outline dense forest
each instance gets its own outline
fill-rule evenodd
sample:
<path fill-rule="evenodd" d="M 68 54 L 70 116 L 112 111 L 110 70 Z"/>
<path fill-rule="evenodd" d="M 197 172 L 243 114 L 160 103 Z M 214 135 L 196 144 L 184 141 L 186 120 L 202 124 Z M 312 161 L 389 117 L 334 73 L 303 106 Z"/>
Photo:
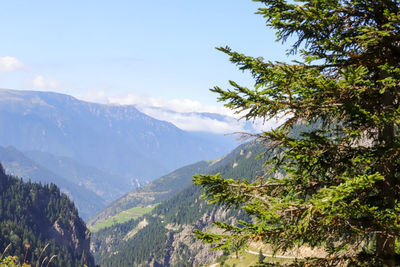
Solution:
<path fill-rule="evenodd" d="M 55 184 L 45 185 L 30 182 L 24 183 L 21 179 L 5 174 L 3 167 L 0 164 L 0 253 L 6 250 L 5 255 L 13 255 L 18 257 L 20 261 L 24 261 L 35 266 L 38 261 L 49 260 L 53 256 L 55 256 L 49 266 L 82 266 L 85 264 L 88 266 L 94 266 L 94 260 L 89 250 L 90 234 L 83 221 L 78 215 L 77 210 L 74 205 L 65 194 L 61 193 L 58 187 Z"/>
<path fill-rule="evenodd" d="M 150 213 L 141 218 L 101 230 L 93 235 L 92 241 L 96 262 L 104 266 L 147 266 L 153 264 L 157 266 L 187 266 L 198 265 L 214 259 L 219 254 L 208 251 L 209 247 L 200 243 L 194 239 L 192 231 L 196 229 L 204 229 L 212 226 L 212 222 L 219 219 L 227 221 L 247 219 L 244 213 L 231 209 L 227 210 L 220 206 L 208 205 L 205 200 L 201 199 L 202 190 L 198 187 L 192 185 L 187 187 L 173 197 L 161 203 Z M 262 169 L 263 161 L 254 159 L 263 150 L 261 145 L 248 143 L 240 146 L 222 159 L 213 162 L 202 172 L 213 173 L 220 173 L 225 177 L 233 178 L 246 177 L 250 180 L 263 173 Z M 186 180 L 191 180 L 192 176 L 185 176 Z"/>

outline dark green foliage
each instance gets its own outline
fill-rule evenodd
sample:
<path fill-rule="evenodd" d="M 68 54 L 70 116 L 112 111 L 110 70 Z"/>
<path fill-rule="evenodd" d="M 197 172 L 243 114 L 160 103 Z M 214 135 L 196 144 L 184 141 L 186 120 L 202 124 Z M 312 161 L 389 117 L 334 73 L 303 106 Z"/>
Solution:
<path fill-rule="evenodd" d="M 307 1 L 256 0 L 265 5 L 258 13 L 264 16 L 268 25 L 277 31 L 278 41 L 294 40 L 290 53 L 298 54 L 301 59 L 292 63 L 266 62 L 261 58 L 250 57 L 233 51 L 228 47 L 218 49 L 230 56 L 230 60 L 242 70 L 248 70 L 256 80 L 253 90 L 231 82 L 232 89 L 225 90 L 217 87 L 211 90 L 219 94 L 219 100 L 226 102 L 226 106 L 244 114 L 244 118 L 251 120 L 259 118 L 265 120 L 284 115 L 283 123 L 276 129 L 261 134 L 256 138 L 265 144 L 265 150 L 269 152 L 266 159 L 267 175 L 252 182 L 244 180 L 224 179 L 217 175 L 198 175 L 194 183 L 205 189 L 205 195 L 211 202 L 242 208 L 255 219 L 250 223 L 243 222 L 240 227 L 224 224 L 218 224 L 226 232 L 219 234 L 197 232 L 198 237 L 222 249 L 237 245 L 243 245 L 252 240 L 261 240 L 272 245 L 276 249 L 287 249 L 297 245 L 323 246 L 330 255 L 325 259 L 310 260 L 308 264 L 319 266 L 347 264 L 355 265 L 369 262 L 375 266 L 396 264 L 395 241 L 400 235 L 400 137 L 399 133 L 400 103 L 400 3 L 396 1 L 311 0 Z M 296 134 L 291 133 L 294 127 L 302 124 L 313 128 L 301 130 Z M 374 252 L 369 254 L 363 252 L 373 242 Z"/>
<path fill-rule="evenodd" d="M 88 249 L 88 233 L 84 222 L 79 218 L 78 213 L 73 203 L 54 184 L 44 185 L 29 182 L 25 183 L 22 180 L 6 175 L 0 164 L 0 251 L 2 251 L 10 244 L 7 254 L 17 256 L 21 259 L 24 259 L 26 250 L 25 245 L 30 245 L 26 259 L 34 265 L 40 254 L 43 248 L 49 243 L 48 247 L 41 258 L 57 255 L 56 259 L 49 266 L 80 266 L 81 262 L 90 266 L 94 266 L 93 258 Z M 79 241 L 87 244 L 86 252 L 83 247 L 75 248 L 67 232 L 74 232 Z M 55 224 L 67 234 L 63 237 L 54 228 Z"/>
<path fill-rule="evenodd" d="M 112 245 L 118 247 L 119 254 L 111 255 L 107 254 L 97 260 L 103 266 L 135 266 L 141 263 L 147 262 L 151 259 L 154 259 L 159 262 L 162 262 L 164 257 L 165 257 L 164 252 L 165 247 L 168 240 L 168 233 L 159 218 L 150 216 L 144 216 L 148 224 L 130 239 L 130 242 L 123 242 L 122 238 L 131 230 L 137 226 L 138 220 L 133 220 L 125 224 L 117 226 L 111 230 L 120 234 L 119 236 L 116 236 L 116 242 Z M 107 237 L 107 230 L 101 230 L 96 236 L 96 240 L 100 239 L 102 235 Z"/>

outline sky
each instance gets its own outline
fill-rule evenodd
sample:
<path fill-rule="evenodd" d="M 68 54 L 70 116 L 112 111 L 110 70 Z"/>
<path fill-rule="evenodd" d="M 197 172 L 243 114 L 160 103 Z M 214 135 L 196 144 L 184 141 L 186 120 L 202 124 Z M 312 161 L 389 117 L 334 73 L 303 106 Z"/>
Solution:
<path fill-rule="evenodd" d="M 228 113 L 217 100 L 217 96 L 208 90 L 216 85 L 228 89 L 228 81 L 233 80 L 242 85 L 251 87 L 254 83 L 249 74 L 239 71 L 222 52 L 217 51 L 215 47 L 227 45 L 239 52 L 256 57 L 261 56 L 267 60 L 282 61 L 286 60 L 286 48 L 277 42 L 274 31 L 267 28 L 262 16 L 254 14 L 261 5 L 250 0 L 204 0 L 200 1 L 180 0 L 155 0 L 151 1 L 125 0 L 79 0 L 60 1 L 48 0 L 17 0 L 3 2 L 0 12 L 0 37 L 0 88 L 29 90 L 52 91 L 68 94 L 83 100 L 102 103 L 135 104 L 145 108 L 160 107 L 182 112 L 209 112 Z"/>

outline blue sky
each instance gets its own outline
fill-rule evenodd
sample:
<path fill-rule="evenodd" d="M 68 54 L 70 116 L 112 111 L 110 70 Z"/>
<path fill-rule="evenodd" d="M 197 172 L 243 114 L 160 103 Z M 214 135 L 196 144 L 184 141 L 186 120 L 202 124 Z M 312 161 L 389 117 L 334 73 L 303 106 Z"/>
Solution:
<path fill-rule="evenodd" d="M 285 60 L 285 49 L 280 43 L 276 43 L 274 32 L 266 28 L 264 19 L 259 15 L 254 14 L 260 5 L 250 0 L 204 0 L 200 1 L 180 0 L 158 0 L 148 1 L 126 0 L 104 1 L 100 0 L 70 1 L 15 0 L 2 2 L 0 13 L 0 35 L 3 39 L 0 43 L 0 88 L 45 90 L 67 93 L 82 99 L 99 102 L 113 101 L 128 104 L 140 101 L 160 105 L 182 101 L 195 108 L 202 106 L 220 106 L 216 102 L 216 96 L 207 89 L 217 85 L 226 87 L 229 79 L 251 87 L 252 83 L 250 76 L 237 70 L 223 53 L 216 51 L 214 47 L 228 45 L 235 50 L 254 56 L 261 56 L 269 60 Z"/>

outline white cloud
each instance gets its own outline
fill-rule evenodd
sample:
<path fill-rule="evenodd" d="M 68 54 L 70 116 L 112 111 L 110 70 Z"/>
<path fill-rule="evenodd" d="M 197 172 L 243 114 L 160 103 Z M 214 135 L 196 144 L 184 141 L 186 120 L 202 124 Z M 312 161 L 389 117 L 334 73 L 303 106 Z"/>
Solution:
<path fill-rule="evenodd" d="M 143 95 L 131 94 L 112 96 L 111 97 L 103 90 L 89 90 L 77 97 L 86 101 L 99 102 L 107 104 L 128 105 L 134 105 L 142 112 L 154 118 L 170 122 L 182 129 L 188 131 L 201 131 L 222 134 L 229 134 L 237 132 L 260 132 L 263 130 L 268 130 L 278 125 L 278 121 L 273 120 L 265 122 L 259 120 L 250 123 L 243 120 L 237 120 L 241 116 L 236 114 L 231 110 L 222 106 L 203 105 L 199 101 L 195 101 L 188 99 L 176 99 L 168 100 L 160 98 L 156 98 Z M 217 118 L 213 116 L 209 116 L 200 113 L 212 113 L 222 115 L 222 117 Z"/>
<path fill-rule="evenodd" d="M 109 104 L 109 98 L 107 94 L 106 90 L 81 90 L 77 97 L 78 98 L 85 101 L 98 103 Z"/>
<path fill-rule="evenodd" d="M 38 75 L 33 79 L 32 84 L 35 89 L 57 89 L 58 87 L 58 83 L 52 80 L 44 78 L 42 75 Z"/>
<path fill-rule="evenodd" d="M 192 112 L 188 113 L 184 112 L 178 112 L 158 107 L 142 106 L 137 106 L 139 110 L 148 115 L 154 118 L 161 120 L 168 121 L 172 123 L 178 127 L 184 130 L 191 131 L 200 131 L 224 134 L 243 131 L 244 122 L 238 122 L 235 118 L 231 117 L 225 116 L 221 119 L 212 118 L 205 116 L 200 113 L 192 113 L 196 110 L 191 110 Z"/>
<path fill-rule="evenodd" d="M 5 57 L 0 57 L 0 72 L 12 72 L 23 68 L 24 66 L 21 62 L 14 57 L 8 56 L 3 56 Z"/>
<path fill-rule="evenodd" d="M 188 99 L 179 100 L 179 99 L 168 100 L 144 96 L 140 96 L 135 94 L 129 94 L 125 96 L 113 97 L 109 97 L 108 103 L 127 105 L 135 105 L 141 111 L 150 116 L 160 120 L 169 121 L 181 129 L 189 131 L 202 131 L 223 134 L 228 134 L 236 132 L 260 132 L 264 130 L 268 130 L 278 125 L 278 121 L 274 120 L 268 121 L 264 123 L 261 119 L 254 122 L 247 122 L 244 120 L 238 120 L 241 116 L 235 113 L 231 110 L 225 107 L 219 106 L 204 105 L 199 102 Z M 224 116 L 220 118 L 209 117 L 198 113 L 212 113 Z"/>
<path fill-rule="evenodd" d="M 233 116 L 234 113 L 230 110 L 224 107 L 218 106 L 204 105 L 197 101 L 186 99 L 181 100 L 179 99 L 166 100 L 161 98 L 157 98 L 140 95 L 132 94 L 128 94 L 123 96 L 119 96 L 109 97 L 109 103 L 124 105 L 134 105 L 140 107 L 153 107 L 166 109 L 177 112 L 182 112 L 186 113 L 191 112 L 203 112 L 216 113 L 231 116 Z"/>

